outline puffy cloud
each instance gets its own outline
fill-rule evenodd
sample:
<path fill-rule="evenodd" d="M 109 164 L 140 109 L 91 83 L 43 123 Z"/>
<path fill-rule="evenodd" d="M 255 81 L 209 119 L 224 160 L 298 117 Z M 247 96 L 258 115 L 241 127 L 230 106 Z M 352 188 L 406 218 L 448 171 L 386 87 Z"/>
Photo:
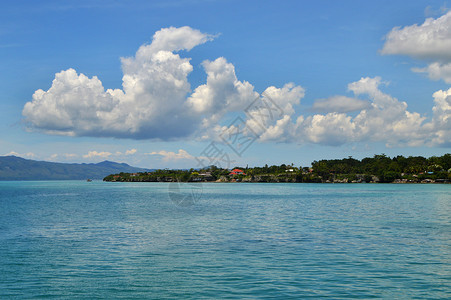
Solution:
<path fill-rule="evenodd" d="M 33 158 L 37 156 L 32 152 L 24 153 L 19 153 L 15 151 L 11 151 L 8 153 L 4 154 L 4 156 L 13 156 L 22 157 Z"/>
<path fill-rule="evenodd" d="M 154 34 L 152 44 L 141 48 L 140 51 L 147 52 L 143 49 L 148 49 L 150 53 L 155 53 L 161 50 L 169 51 L 190 50 L 196 46 L 212 40 L 216 37 L 213 35 L 203 33 L 198 30 L 190 28 L 189 26 L 185 26 L 177 28 L 174 27 L 164 28 Z"/>
<path fill-rule="evenodd" d="M 304 140 L 308 142 L 328 145 L 337 146 L 355 140 L 355 125 L 352 121 L 350 116 L 342 113 L 329 113 L 325 115 L 316 115 L 310 116 L 304 120 L 297 134 L 301 136 Z"/>
<path fill-rule="evenodd" d="M 380 93 L 379 87 L 381 84 L 381 77 L 377 76 L 373 78 L 369 77 L 362 78 L 358 81 L 348 84 L 348 90 L 353 92 L 356 95 L 367 94 L 373 97 Z"/>
<path fill-rule="evenodd" d="M 416 113 L 410 113 L 407 109 L 407 103 L 399 100 L 381 91 L 379 87 L 382 84 L 381 77 L 370 78 L 366 77 L 359 80 L 348 85 L 348 89 L 352 91 L 357 95 L 365 94 L 370 98 L 371 102 L 369 107 L 359 112 L 354 118 L 341 114 L 329 114 L 328 123 L 318 123 L 317 126 L 326 124 L 330 133 L 330 137 L 335 145 L 338 143 L 337 136 L 343 141 L 382 141 L 392 146 L 405 144 L 416 143 L 424 138 L 420 133 L 420 129 L 425 118 Z"/>
<path fill-rule="evenodd" d="M 206 60 L 202 64 L 207 74 L 207 83 L 197 87 L 187 101 L 190 108 L 197 113 L 209 116 L 203 122 L 204 127 L 218 121 L 222 116 L 228 112 L 243 110 L 245 103 L 249 103 L 259 95 L 254 91 L 254 87 L 248 82 L 244 81 L 239 81 L 236 76 L 234 66 L 224 58 L 220 57 L 213 61 Z"/>
<path fill-rule="evenodd" d="M 146 154 L 151 155 L 157 155 L 162 156 L 162 160 L 166 162 L 169 161 L 179 160 L 184 159 L 193 159 L 195 158 L 186 151 L 182 149 L 179 149 L 178 153 L 169 151 L 162 150 L 157 152 L 151 152 Z"/>
<path fill-rule="evenodd" d="M 197 138 L 219 140 L 220 134 L 234 126 L 224 126 L 224 120 L 228 119 L 231 113 L 247 113 L 244 122 L 248 129 L 245 135 L 257 134 L 261 142 L 270 141 L 339 145 L 349 142 L 383 141 L 390 145 L 446 145 L 450 143 L 449 124 L 449 91 L 440 91 L 434 94 L 435 103 L 433 119 L 426 123 L 426 118 L 417 113 L 408 111 L 407 104 L 381 91 L 380 86 L 384 84 L 380 77 L 366 77 L 348 85 L 348 90 L 354 93 L 355 97 L 335 96 L 315 101 L 313 109 L 320 113 L 305 116 L 297 114 L 296 109 L 305 93 L 303 88 L 292 83 L 279 87 L 270 86 L 259 96 L 251 83 L 237 79 L 234 66 L 223 57 L 201 63 L 207 75 L 207 80 L 192 91 L 187 76 L 194 70 L 189 58 L 183 58 L 174 51 L 189 50 L 215 37 L 187 27 L 175 28 L 171 27 L 157 31 L 151 44 L 141 46 L 134 57 L 122 58 L 123 80 L 122 89 L 105 89 L 97 76 L 90 78 L 71 69 L 57 73 L 48 91 L 36 90 L 31 101 L 25 104 L 23 114 L 28 125 L 32 128 L 52 134 L 79 136 L 102 136 L 122 138 L 153 139 Z M 413 39 L 419 27 L 424 31 L 437 27 L 437 22 L 446 27 L 432 32 L 447 30 L 449 14 L 436 20 L 429 19 L 423 25 L 394 29 L 386 43 L 385 54 L 394 53 L 394 44 L 403 33 L 409 32 L 408 36 Z M 192 159 L 191 155 L 181 148 L 178 153 L 163 151 L 147 153 L 162 156 L 163 160 Z M 449 66 L 445 63 L 438 65 L 435 77 L 447 78 Z M 84 158 L 107 157 L 113 154 L 106 152 L 90 151 Z M 437 43 L 448 43 L 442 35 L 433 33 Z M 125 155 L 136 154 L 136 149 L 126 150 Z M 432 57 L 444 59 L 446 55 L 439 56 L 436 52 Z M 406 54 L 406 50 L 398 50 L 398 54 Z M 365 97 L 368 101 L 358 100 L 359 96 Z M 426 57 L 421 55 L 407 54 L 417 57 Z M 359 112 L 350 116 L 347 112 Z M 427 34 L 426 43 L 431 43 Z"/>
<path fill-rule="evenodd" d="M 83 155 L 83 158 L 95 158 L 99 157 L 103 158 L 107 158 L 112 155 L 112 153 L 103 151 L 101 152 L 93 151 L 89 151 L 87 154 Z"/>
<path fill-rule="evenodd" d="M 11 152 L 4 154 L 4 156 L 22 156 L 17 152 L 13 151 L 9 151 Z"/>
<path fill-rule="evenodd" d="M 280 119 L 278 119 L 274 125 L 270 125 L 261 135 L 260 137 L 260 141 L 281 141 L 288 142 L 291 136 L 293 136 L 292 129 L 293 131 L 293 127 L 292 123 L 291 118 L 289 115 L 285 115 Z"/>
<path fill-rule="evenodd" d="M 430 79 L 435 80 L 443 80 L 447 83 L 451 83 L 451 10 L 445 14 L 437 19 L 429 18 L 420 26 L 417 25 L 407 26 L 403 28 L 394 28 L 387 36 L 387 40 L 382 50 L 382 54 L 400 54 L 431 61 L 426 68 L 412 68 L 413 72 L 427 73 Z M 450 105 L 451 101 L 451 88 L 447 91 L 440 90 L 433 94 L 434 99 L 433 116 L 431 122 L 421 123 L 426 119 L 417 113 L 405 112 L 405 117 L 395 124 L 394 129 L 398 134 L 398 138 L 407 141 L 411 145 L 420 145 L 418 144 L 449 146 L 451 145 L 451 123 L 450 119 L 451 113 Z M 419 139 L 423 139 L 422 143 Z"/>
<path fill-rule="evenodd" d="M 126 150 L 125 155 L 132 155 L 136 153 L 137 151 L 137 149 L 129 149 L 131 150 Z"/>
<path fill-rule="evenodd" d="M 281 88 L 271 86 L 266 89 L 259 98 L 255 99 L 248 107 L 246 111 L 248 118 L 245 124 L 254 132 L 261 135 L 261 140 L 272 140 L 277 139 L 277 135 L 282 132 L 281 127 L 282 125 L 285 129 L 283 131 L 292 130 L 288 125 L 292 115 L 295 113 L 295 106 L 298 105 L 305 94 L 305 90 L 301 87 L 297 86 L 293 83 L 287 83 Z"/>
<path fill-rule="evenodd" d="M 368 101 L 360 100 L 360 99 L 343 96 L 333 96 L 329 98 L 325 99 L 319 99 L 315 101 L 312 107 L 313 111 L 326 113 L 331 112 L 343 113 L 363 110 L 364 109 L 369 108 L 370 104 Z"/>
<path fill-rule="evenodd" d="M 450 84 L 451 82 L 451 63 L 443 64 L 436 62 L 428 65 L 427 67 L 423 68 L 412 68 L 412 71 L 420 73 L 428 73 L 429 78 L 433 80 L 438 80 L 443 79 L 446 83 Z"/>
<path fill-rule="evenodd" d="M 119 101 L 114 95 L 119 93 L 116 91 L 108 90 L 105 92 L 101 82 L 97 77 L 89 78 L 82 74 L 78 75 L 74 69 L 69 69 L 56 74 L 51 87 L 47 92 L 40 89 L 35 92 L 33 96 L 33 101 L 26 103 L 22 113 L 34 127 L 43 129 L 57 134 L 76 135 L 74 134 L 83 135 L 87 133 L 94 135 L 101 133 L 104 129 L 108 129 L 108 122 L 102 122 L 102 115 L 105 115 L 112 111 Z"/>
<path fill-rule="evenodd" d="M 301 99 L 305 96 L 305 91 L 303 87 L 297 86 L 293 83 L 286 83 L 282 88 L 278 88 L 274 86 L 269 86 L 262 94 L 263 100 L 268 100 L 275 103 L 283 112 L 285 114 L 292 115 L 295 111 L 293 106 L 300 104 Z"/>
<path fill-rule="evenodd" d="M 241 111 L 258 96 L 250 82 L 238 80 L 235 71 L 235 67 L 222 56 L 212 61 L 208 60 L 201 63 L 207 75 L 206 83 L 196 87 L 192 93 L 188 78 L 193 69 L 189 58 L 183 58 L 173 51 L 189 50 L 214 38 L 213 36 L 185 26 L 180 28 L 165 28 L 155 33 L 151 44 L 141 46 L 133 57 L 121 58 L 123 74 L 122 89 L 105 89 L 97 76 L 90 78 L 71 69 L 65 70 L 56 74 L 51 87 L 47 91 L 37 90 L 34 94 L 31 102 L 26 103 L 23 110 L 23 115 L 28 126 L 47 133 L 74 136 L 94 136 L 141 139 L 158 139 L 167 140 L 194 136 L 202 139 L 215 138 L 224 127 L 219 124 L 227 114 Z M 282 88 L 270 87 L 264 92 L 290 114 L 294 112 L 293 105 L 298 103 L 305 93 L 302 88 L 293 84 L 288 84 Z"/>
<path fill-rule="evenodd" d="M 423 59 L 429 59 L 441 61 L 451 61 L 451 10 L 448 13 L 436 19 L 432 18 L 427 18 L 423 24 L 419 25 L 415 24 L 410 26 L 400 27 L 395 27 L 387 34 L 385 43 L 381 51 L 382 54 L 397 54 L 410 56 Z"/>
<path fill-rule="evenodd" d="M 398 27 L 394 28 L 387 34 L 386 41 L 381 51 L 382 54 L 390 54 L 405 55 L 434 62 L 428 64 L 428 66 L 423 68 L 412 68 L 412 71 L 420 73 L 428 73 L 429 78 L 433 80 L 438 80 L 442 79 L 447 83 L 451 83 L 451 11 L 436 19 L 432 18 L 427 18 L 422 25 L 413 25 L 402 28 Z"/>
<path fill-rule="evenodd" d="M 366 95 L 371 102 L 354 117 L 345 113 L 333 112 L 325 114 L 316 114 L 309 116 L 298 116 L 295 122 L 292 115 L 284 115 L 269 126 L 260 135 L 260 141 L 294 142 L 301 143 L 311 143 L 334 146 L 355 142 L 385 142 L 388 147 L 399 146 L 418 146 L 422 145 L 437 146 L 444 146 L 451 143 L 451 90 L 435 92 L 434 97 L 435 105 L 433 109 L 434 117 L 427 123 L 426 118 L 418 113 L 408 111 L 407 103 L 399 100 L 381 91 L 379 86 L 383 83 L 380 77 L 370 78 L 366 77 L 348 85 L 348 89 L 358 95 Z M 249 119 L 248 124 L 253 120 Z"/>
<path fill-rule="evenodd" d="M 156 138 L 167 139 L 189 135 L 196 127 L 197 115 L 193 114 L 186 104 L 186 96 L 191 91 L 187 77 L 193 69 L 188 58 L 183 58 L 171 51 L 188 50 L 213 38 L 212 36 L 187 27 L 175 28 L 171 27 L 159 31 L 154 35 L 152 44 L 141 46 L 134 57 L 122 59 L 123 79 L 123 89 L 105 89 L 100 81 L 96 76 L 89 78 L 83 74 L 78 74 L 73 68 L 57 73 L 50 89 L 46 91 L 38 90 L 34 93 L 32 101 L 25 104 L 23 114 L 29 126 L 47 133 L 77 136 L 104 136 L 134 138 Z"/>
<path fill-rule="evenodd" d="M 435 135 L 433 139 L 433 143 L 436 144 L 448 146 L 451 146 L 451 88 L 446 91 L 441 90 L 434 93 L 433 95 L 435 104 L 433 108 L 433 123 L 431 127 L 435 130 Z"/>

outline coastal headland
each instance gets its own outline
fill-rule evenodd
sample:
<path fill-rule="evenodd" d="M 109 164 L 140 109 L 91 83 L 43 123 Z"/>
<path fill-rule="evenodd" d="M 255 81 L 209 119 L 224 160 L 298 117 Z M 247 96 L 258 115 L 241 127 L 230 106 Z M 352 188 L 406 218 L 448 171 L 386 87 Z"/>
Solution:
<path fill-rule="evenodd" d="M 446 154 L 440 157 L 434 156 L 427 158 L 420 156 L 398 156 L 391 158 L 383 154 L 358 160 L 351 157 L 338 159 L 313 161 L 310 167 L 295 166 L 294 164 L 286 164 L 258 167 L 247 167 L 222 168 L 213 165 L 209 167 L 185 170 L 169 169 L 160 169 L 150 172 L 120 173 L 107 175 L 103 180 L 115 182 L 172 182 L 176 181 L 185 182 L 293 182 L 320 183 L 451 183 L 451 154 Z"/>

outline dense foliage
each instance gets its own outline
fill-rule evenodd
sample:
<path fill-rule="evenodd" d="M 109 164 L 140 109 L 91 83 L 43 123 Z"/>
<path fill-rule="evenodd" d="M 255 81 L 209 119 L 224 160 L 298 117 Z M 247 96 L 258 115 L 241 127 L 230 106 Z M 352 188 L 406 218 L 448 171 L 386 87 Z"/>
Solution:
<path fill-rule="evenodd" d="M 176 170 L 156 170 L 152 172 L 111 174 L 103 179 L 106 181 L 148 181 L 152 182 L 167 181 L 216 181 L 271 182 L 406 182 L 449 182 L 451 178 L 451 153 L 439 157 L 433 156 L 429 158 L 418 156 L 412 156 L 408 157 L 398 156 L 391 158 L 383 154 L 360 160 L 350 157 L 342 159 L 322 160 L 312 162 L 311 167 L 306 167 L 282 164 L 270 166 L 247 168 L 235 167 L 242 170 L 245 174 L 231 175 L 230 170 L 218 168 L 214 166 L 204 169 Z"/>

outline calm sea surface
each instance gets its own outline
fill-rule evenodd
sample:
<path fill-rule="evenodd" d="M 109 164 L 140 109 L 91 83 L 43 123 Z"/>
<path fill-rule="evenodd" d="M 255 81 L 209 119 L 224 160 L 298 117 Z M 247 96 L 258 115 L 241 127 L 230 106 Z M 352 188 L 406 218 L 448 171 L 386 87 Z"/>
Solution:
<path fill-rule="evenodd" d="M 0 182 L 0 299 L 19 298 L 78 298 L 101 299 L 122 298 L 127 299 L 160 298 L 335 298 L 438 299 L 451 298 L 451 185 L 337 184 L 222 184 L 210 183 L 199 186 L 183 185 L 179 188 L 165 183 L 116 183 L 69 181 L 49 182 Z M 185 206 L 180 200 L 186 197 L 194 197 L 195 205 Z"/>

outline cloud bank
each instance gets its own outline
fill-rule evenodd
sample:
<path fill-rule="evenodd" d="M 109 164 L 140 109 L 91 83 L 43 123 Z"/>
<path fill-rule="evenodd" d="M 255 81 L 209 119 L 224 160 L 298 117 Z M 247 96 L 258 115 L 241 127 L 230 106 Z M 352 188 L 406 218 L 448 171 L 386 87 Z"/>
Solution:
<path fill-rule="evenodd" d="M 260 139 L 275 141 L 295 141 L 299 143 L 312 143 L 335 146 L 355 142 L 385 142 L 388 147 L 399 146 L 415 146 L 426 145 L 433 146 L 449 144 L 451 135 L 451 88 L 447 91 L 439 91 L 434 94 L 433 118 L 428 123 L 425 117 L 415 112 L 408 111 L 407 103 L 399 100 L 381 91 L 380 87 L 383 83 L 380 77 L 371 78 L 367 77 L 349 84 L 348 88 L 356 97 L 363 96 L 369 98 L 369 103 L 367 107 L 361 110 L 354 116 L 339 112 L 330 112 L 326 114 L 316 114 L 309 116 L 300 116 L 296 118 L 291 115 L 286 115 L 278 120 L 263 133 Z M 353 103 L 351 99 L 335 96 L 348 102 Z M 334 102 L 330 98 L 319 103 Z"/>
<path fill-rule="evenodd" d="M 192 89 L 187 77 L 193 70 L 190 59 L 181 56 L 180 51 L 188 51 L 195 47 L 212 40 L 216 37 L 186 26 L 178 28 L 164 28 L 154 34 L 152 42 L 139 48 L 134 57 L 121 58 L 123 74 L 122 89 L 105 89 L 101 81 L 95 76 L 90 78 L 71 69 L 64 70 L 56 74 L 51 87 L 46 91 L 40 89 L 33 94 L 32 101 L 26 103 L 23 110 L 24 120 L 30 129 L 61 135 L 170 140 L 179 139 L 206 139 L 217 140 L 220 134 L 226 130 L 230 114 L 243 113 L 244 109 L 260 96 L 261 103 L 271 101 L 279 110 L 264 126 L 255 120 L 262 112 L 256 108 L 247 110 L 244 119 L 250 135 L 257 133 L 260 142 L 270 142 L 311 143 L 336 146 L 356 142 L 384 142 L 389 146 L 449 145 L 451 134 L 450 114 L 451 90 L 433 93 L 434 103 L 432 119 L 408 110 L 407 103 L 385 93 L 381 89 L 384 83 L 380 77 L 364 77 L 348 85 L 348 89 L 354 96 L 335 95 L 326 99 L 317 99 L 311 109 L 315 113 L 303 116 L 297 109 L 305 93 L 304 88 L 289 82 L 281 87 L 270 86 L 259 96 L 252 84 L 237 78 L 234 65 L 222 57 L 212 60 L 206 60 L 201 64 L 207 76 L 206 82 Z M 421 26 L 416 25 L 393 29 L 387 36 L 387 40 L 382 50 L 382 54 L 401 54 L 424 59 L 436 59 L 438 66 L 431 64 L 428 68 L 435 67 L 435 73 L 427 69 L 431 76 L 448 80 L 450 72 L 446 65 L 451 56 L 444 48 L 450 49 L 450 13 L 437 19 L 429 19 Z M 186 152 L 150 152 L 168 159 L 188 159 L 193 157 Z M 110 153 L 91 152 L 88 157 L 102 156 L 107 158 Z"/>

